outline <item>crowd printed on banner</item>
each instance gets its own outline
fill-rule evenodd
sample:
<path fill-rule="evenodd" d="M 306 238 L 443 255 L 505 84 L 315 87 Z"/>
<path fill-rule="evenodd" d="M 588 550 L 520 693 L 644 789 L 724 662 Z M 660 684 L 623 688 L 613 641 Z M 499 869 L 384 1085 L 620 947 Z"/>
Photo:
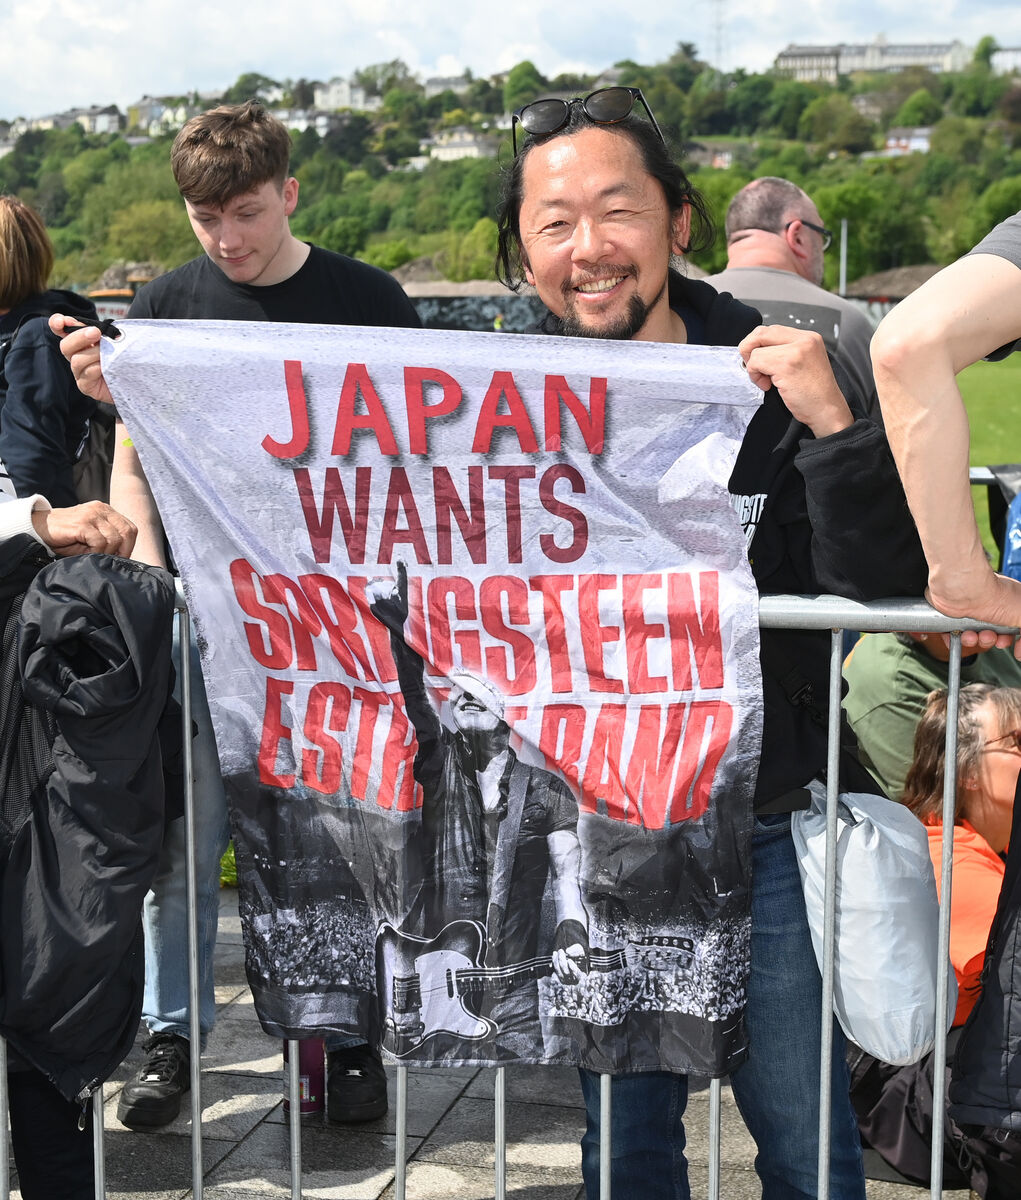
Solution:
<path fill-rule="evenodd" d="M 378 1040 L 392 1060 L 440 1065 L 522 1062 L 578 1063 L 596 1070 L 668 1069 L 720 1075 L 741 1062 L 748 957 L 750 800 L 761 726 L 756 601 L 740 523 L 726 485 L 747 422 L 761 399 L 732 351 L 392 330 L 138 322 L 104 354 L 104 371 L 134 439 L 173 547 L 198 637 L 235 840 L 248 975 L 262 1025 L 276 1037 L 357 1031 Z"/>

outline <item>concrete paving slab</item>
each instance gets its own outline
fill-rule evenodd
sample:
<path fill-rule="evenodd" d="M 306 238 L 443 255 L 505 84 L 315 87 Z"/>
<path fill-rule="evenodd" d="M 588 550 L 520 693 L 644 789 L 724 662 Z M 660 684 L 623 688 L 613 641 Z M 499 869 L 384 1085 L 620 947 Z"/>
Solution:
<path fill-rule="evenodd" d="M 581 1114 L 563 1107 L 509 1102 L 506 1107 L 507 1163 L 519 1167 L 573 1171 L 580 1181 L 580 1140 L 583 1124 Z M 416 1157 L 423 1161 L 478 1167 L 495 1163 L 493 1106 L 485 1101 L 466 1097 L 457 1101 L 439 1123 Z"/>
<path fill-rule="evenodd" d="M 302 1193 L 305 1200 L 375 1200 L 393 1179 L 396 1140 L 389 1135 L 304 1125 L 301 1139 Z M 239 1194 L 257 1196 L 261 1200 L 271 1197 L 290 1198 L 289 1131 L 286 1125 L 268 1122 L 259 1129 L 259 1136 L 248 1138 L 208 1176 L 205 1194 L 211 1200 L 232 1200 Z M 417 1150 L 418 1140 L 408 1138 L 408 1152 Z"/>
<path fill-rule="evenodd" d="M 505 1086 L 507 1100 L 579 1108 L 584 1107 L 577 1068 L 571 1067 L 524 1066 L 505 1066 Z M 493 1098 L 495 1091 L 496 1068 L 482 1068 L 466 1090 L 466 1096 L 477 1098 Z"/>
<path fill-rule="evenodd" d="M 462 1166 L 415 1162 L 410 1165 L 407 1177 L 406 1200 L 492 1200 L 494 1193 L 494 1171 Z M 516 1200 L 584 1200 L 577 1178 L 563 1176 L 557 1171 L 522 1170 L 508 1167 L 506 1180 L 508 1196 Z M 392 1186 L 382 1193 L 380 1200 L 394 1200 L 394 1191 Z"/>

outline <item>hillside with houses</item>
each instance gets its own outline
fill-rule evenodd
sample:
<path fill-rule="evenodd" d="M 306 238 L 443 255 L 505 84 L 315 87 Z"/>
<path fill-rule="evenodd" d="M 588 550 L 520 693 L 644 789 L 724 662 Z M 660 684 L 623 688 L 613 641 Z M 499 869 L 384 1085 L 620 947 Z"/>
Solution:
<path fill-rule="evenodd" d="M 220 93 L 140 98 L 125 109 L 103 105 L 0 122 L 0 190 L 16 192 L 43 212 L 57 247 L 59 282 L 87 286 L 117 264 L 146 262 L 152 271 L 170 268 L 194 254 L 194 242 L 168 170 L 169 140 L 190 116 L 215 104 L 257 97 L 290 128 L 294 147 L 292 167 L 301 184 L 301 201 L 293 223 L 298 235 L 393 270 L 415 259 L 436 276 L 457 280 L 491 276 L 500 165 L 510 156 L 511 112 L 540 94 L 572 97 L 612 83 L 638 86 L 718 215 L 742 185 L 757 174 L 783 175 L 811 191 L 828 226 L 848 220 L 848 278 L 957 257 L 1002 217 L 1021 208 L 1021 48 L 1000 47 L 990 36 L 974 47 L 945 43 L 786 46 L 766 73 L 719 72 L 685 42 L 661 63 L 618 62 L 597 75 L 545 77 L 527 60 L 501 75 L 419 79 L 398 59 L 324 81 L 284 80 L 248 73 Z M 718 269 L 725 256 L 720 242 L 694 260 L 704 270 Z"/>

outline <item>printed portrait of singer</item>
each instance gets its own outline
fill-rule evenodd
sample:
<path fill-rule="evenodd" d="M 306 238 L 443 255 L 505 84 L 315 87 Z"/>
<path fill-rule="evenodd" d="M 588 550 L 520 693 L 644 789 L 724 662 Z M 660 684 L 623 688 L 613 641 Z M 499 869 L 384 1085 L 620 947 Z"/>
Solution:
<path fill-rule="evenodd" d="M 397 563 L 397 580 L 372 583 L 367 591 L 372 612 L 387 628 L 405 707 L 418 739 L 413 772 L 423 791 L 424 884 L 417 905 L 401 931 L 386 930 L 382 936 L 385 962 L 382 1001 L 389 1012 L 390 1049 L 402 1055 L 431 1040 L 430 1052 L 442 1055 L 447 1044 L 473 1042 L 480 1057 L 536 1059 L 542 1056 L 538 980 L 553 973 L 566 984 L 577 983 L 589 969 L 588 917 L 581 897 L 577 802 L 566 783 L 548 770 L 522 762 L 513 750 L 502 697 L 490 684 L 465 671 L 452 673 L 449 704 L 453 730 L 443 727 L 426 691 L 423 658 L 404 641 L 408 604 L 407 566 Z"/>

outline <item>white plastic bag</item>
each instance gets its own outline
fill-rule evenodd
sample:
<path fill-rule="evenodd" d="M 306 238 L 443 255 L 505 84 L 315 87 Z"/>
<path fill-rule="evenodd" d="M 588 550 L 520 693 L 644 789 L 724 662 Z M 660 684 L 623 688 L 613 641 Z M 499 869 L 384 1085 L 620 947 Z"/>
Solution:
<path fill-rule="evenodd" d="M 838 800 L 834 991 L 834 1012 L 845 1034 L 874 1057 L 895 1066 L 918 1062 L 935 1045 L 939 907 L 926 829 L 909 809 L 884 797 L 859 793 L 841 793 Z M 792 829 L 816 956 L 822 970 L 823 952 L 826 810 L 826 787 L 813 780 L 811 808 L 792 813 Z M 951 969 L 945 1036 L 956 1008 L 957 984 Z"/>

